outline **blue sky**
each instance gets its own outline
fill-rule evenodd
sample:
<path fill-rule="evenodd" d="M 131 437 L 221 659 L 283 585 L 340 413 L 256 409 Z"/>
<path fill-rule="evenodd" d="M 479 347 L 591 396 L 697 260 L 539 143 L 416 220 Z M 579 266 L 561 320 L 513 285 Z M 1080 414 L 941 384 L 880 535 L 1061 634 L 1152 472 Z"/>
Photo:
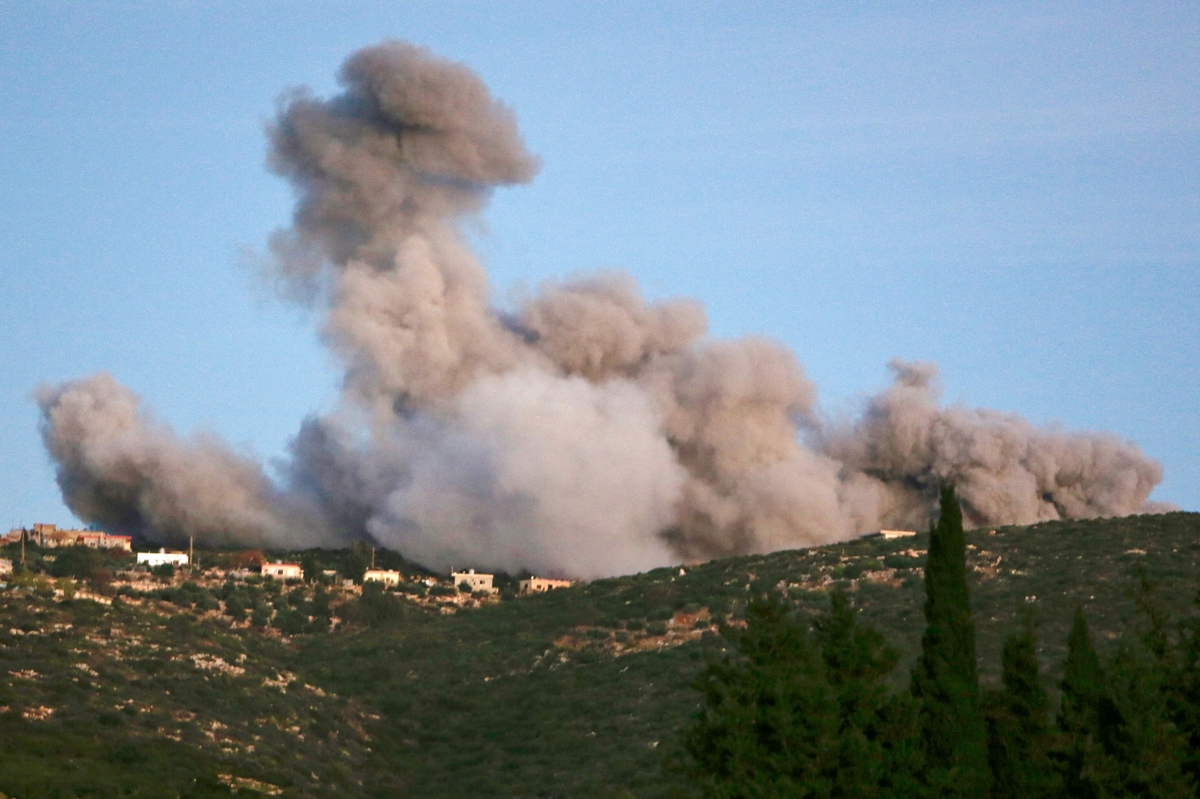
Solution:
<path fill-rule="evenodd" d="M 714 335 L 767 334 L 790 345 L 819 387 L 825 412 L 850 415 L 889 380 L 884 364 L 894 356 L 938 362 L 951 401 L 1009 411 L 1069 429 L 1109 430 L 1137 442 L 1167 470 L 1156 498 L 1200 510 L 1200 29 L 1196 4 L 917 4 L 539 3 L 0 2 L 0 512 L 8 522 L 73 521 L 60 500 L 29 396 L 34 386 L 109 370 L 178 431 L 211 430 L 267 460 L 279 457 L 304 415 L 333 406 L 340 375 L 305 313 L 280 306 L 256 284 L 245 262 L 291 214 L 290 190 L 265 170 L 263 126 L 282 90 L 302 83 L 330 94 L 338 64 L 353 50 L 389 37 L 407 39 L 470 65 L 514 111 L 544 170 L 533 185 L 498 192 L 475 235 L 498 302 L 549 277 L 600 267 L 628 268 L 651 296 L 689 295 L 706 303 Z"/>

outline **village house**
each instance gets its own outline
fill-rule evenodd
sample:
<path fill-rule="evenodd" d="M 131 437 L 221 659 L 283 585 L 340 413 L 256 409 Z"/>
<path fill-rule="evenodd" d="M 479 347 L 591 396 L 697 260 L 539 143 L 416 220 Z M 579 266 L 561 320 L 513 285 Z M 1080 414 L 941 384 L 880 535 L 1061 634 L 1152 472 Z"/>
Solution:
<path fill-rule="evenodd" d="M 491 593 L 495 590 L 493 586 L 494 574 L 476 573 L 475 569 L 470 569 L 466 572 L 451 572 L 451 578 L 454 586 L 458 587 L 465 583 L 470 587 L 471 592 L 484 592 Z"/>
<path fill-rule="evenodd" d="M 540 593 L 555 589 L 570 587 L 574 581 L 557 579 L 533 577 L 532 576 L 528 579 L 519 582 L 519 589 L 522 594 Z"/>
<path fill-rule="evenodd" d="M 284 580 L 299 579 L 303 579 L 303 568 L 300 564 L 290 563 L 286 563 L 278 560 L 273 563 L 266 563 L 262 564 L 260 572 L 261 576 Z"/>
<path fill-rule="evenodd" d="M 11 575 L 13 571 L 13 565 L 11 559 L 4 559 L 0 558 L 0 577 Z"/>
<path fill-rule="evenodd" d="M 59 529 L 55 524 L 37 523 L 31 528 L 15 528 L 0 539 L 1 543 L 19 543 L 23 537 L 27 543 L 46 548 L 56 548 L 80 545 L 100 549 L 119 549 L 125 551 L 132 551 L 132 540 L 131 536 L 111 535 L 102 531 L 69 529 Z"/>
<path fill-rule="evenodd" d="M 170 564 L 173 566 L 184 566 L 189 564 L 189 557 L 187 553 L 181 552 L 168 552 L 164 549 L 161 549 L 157 552 L 145 552 L 137 553 L 137 564 L 144 564 L 151 568 L 154 568 L 166 564 Z"/>
<path fill-rule="evenodd" d="M 369 569 L 364 573 L 363 582 L 373 581 L 382 583 L 386 586 L 394 586 L 399 584 L 401 580 L 401 575 L 399 571 L 378 569 Z"/>

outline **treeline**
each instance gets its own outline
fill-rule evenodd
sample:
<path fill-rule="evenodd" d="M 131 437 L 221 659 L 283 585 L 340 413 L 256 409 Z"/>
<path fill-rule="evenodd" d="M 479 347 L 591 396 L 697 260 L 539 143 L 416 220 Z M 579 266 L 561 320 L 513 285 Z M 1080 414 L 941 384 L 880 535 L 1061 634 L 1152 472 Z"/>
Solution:
<path fill-rule="evenodd" d="M 1076 610 L 1056 708 L 1043 685 L 1032 613 L 1003 643 L 1001 688 L 982 692 L 978 678 L 974 627 L 970 612 L 961 511 L 952 490 L 944 489 L 939 522 L 932 531 L 925 573 L 925 633 L 906 690 L 894 690 L 900 656 L 879 631 L 861 623 L 846 592 L 834 591 L 828 611 L 809 623 L 778 594 L 768 594 L 748 604 L 744 629 L 722 628 L 727 652 L 710 660 L 699 683 L 704 705 L 684 743 L 689 760 L 683 767 L 693 786 L 710 799 L 770 799 L 786 797 L 946 797 L 1011 799 L 1106 799 L 1110 797 L 1197 797 L 1200 783 L 1200 615 L 1173 623 L 1155 602 L 1152 587 L 1143 579 L 1139 602 L 1145 629 L 1120 638 L 1107 660 L 1098 655 L 1081 608 Z"/>

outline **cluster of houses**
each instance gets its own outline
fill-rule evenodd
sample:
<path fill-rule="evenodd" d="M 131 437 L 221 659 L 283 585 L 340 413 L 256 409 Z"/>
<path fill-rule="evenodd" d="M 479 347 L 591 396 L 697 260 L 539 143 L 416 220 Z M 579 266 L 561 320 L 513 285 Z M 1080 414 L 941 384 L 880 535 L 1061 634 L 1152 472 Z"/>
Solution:
<path fill-rule="evenodd" d="M 60 529 L 54 524 L 37 523 L 30 528 L 13 528 L 5 535 L 0 537 L 0 544 L 25 542 L 44 548 L 57 548 L 81 545 L 97 549 L 115 549 L 132 552 L 132 540 L 130 536 L 112 535 L 102 531 L 70 529 Z"/>
<path fill-rule="evenodd" d="M 0 535 L 0 544 L 25 542 L 44 548 L 57 548 L 81 545 L 97 549 L 115 549 L 132 552 L 132 540 L 130 536 L 112 535 L 102 531 L 90 530 L 58 529 L 56 525 L 38 523 L 29 528 L 14 528 L 6 535 Z M 460 587 L 465 584 L 471 592 L 495 593 L 494 575 L 469 569 L 465 572 L 451 571 L 450 577 L 453 585 Z M 176 567 L 188 566 L 191 561 L 189 553 L 160 549 L 156 552 L 138 552 L 136 558 L 137 564 L 153 568 L 169 564 Z M 276 560 L 262 563 L 259 570 L 262 577 L 285 581 L 303 579 L 303 565 Z M 571 586 L 573 581 L 536 577 L 520 580 L 519 589 L 521 594 L 534 594 Z M 376 569 L 372 566 L 363 576 L 363 582 L 379 582 L 387 586 L 396 586 L 403 580 L 402 574 L 395 570 Z M 6 559 L 0 559 L 0 575 L 12 574 L 12 562 Z M 426 584 L 433 584 L 433 580 L 426 580 Z"/>

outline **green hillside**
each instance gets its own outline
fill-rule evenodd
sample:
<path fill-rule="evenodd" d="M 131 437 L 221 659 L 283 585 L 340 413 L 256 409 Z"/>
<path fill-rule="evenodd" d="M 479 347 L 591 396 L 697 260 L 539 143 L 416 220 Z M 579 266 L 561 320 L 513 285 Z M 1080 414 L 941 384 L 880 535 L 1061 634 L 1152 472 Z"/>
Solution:
<path fill-rule="evenodd" d="M 82 580 L 38 581 L 32 574 L 0 593 L 0 790 L 11 797 L 70 796 L 390 796 L 657 797 L 679 795 L 671 765 L 699 696 L 690 686 L 703 666 L 705 649 L 721 645 L 712 620 L 737 618 L 756 591 L 781 590 L 806 611 L 822 611 L 835 582 L 847 586 L 864 615 L 914 659 L 923 625 L 921 569 L 928 536 L 892 540 L 870 539 L 813 549 L 737 558 L 601 581 L 532 597 L 480 600 L 416 585 L 420 573 L 393 554 L 379 556 L 410 578 L 403 592 L 369 595 L 229 577 L 220 571 L 107 587 L 112 605 L 66 595 Z M 987 682 L 997 678 L 1001 641 L 1025 608 L 1036 614 L 1048 688 L 1061 667 L 1072 611 L 1081 602 L 1100 646 L 1139 624 L 1135 596 L 1143 583 L 1175 617 L 1191 612 L 1200 573 L 1200 514 L 1175 514 L 970 531 L 967 535 L 982 674 Z M 351 571 L 356 552 L 306 552 L 309 568 Z M 65 573 L 61 552 L 52 562 L 31 551 L 30 566 Z M 231 555 L 205 552 L 202 563 L 227 564 Z M 330 633 L 327 613 L 341 621 Z"/>

